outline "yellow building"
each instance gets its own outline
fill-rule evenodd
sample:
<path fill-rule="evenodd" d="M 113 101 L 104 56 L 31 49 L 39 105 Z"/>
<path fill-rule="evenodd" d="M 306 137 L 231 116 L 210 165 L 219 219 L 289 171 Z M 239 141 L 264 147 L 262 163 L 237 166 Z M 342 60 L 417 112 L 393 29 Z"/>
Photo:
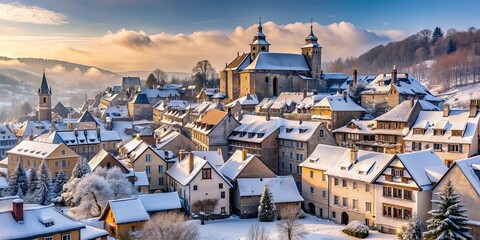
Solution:
<path fill-rule="evenodd" d="M 150 216 L 143 206 L 141 201 L 137 198 L 125 198 L 127 199 L 110 200 L 105 208 L 105 209 L 99 219 L 100 221 L 104 221 L 104 229 L 108 231 L 110 235 L 117 239 L 121 238 L 128 235 L 133 232 L 142 228 L 146 221 L 150 220 Z"/>
<path fill-rule="evenodd" d="M 59 171 L 63 170 L 69 178 L 75 165 L 80 158 L 80 156 L 73 152 L 69 147 L 62 143 L 58 144 L 29 141 L 23 141 L 11 150 L 7 152 L 8 154 L 8 170 L 11 174 L 17 166 L 18 162 L 22 162 L 23 166 L 26 170 L 31 168 L 35 168 L 39 167 L 42 161 L 46 161 L 53 179 Z"/>

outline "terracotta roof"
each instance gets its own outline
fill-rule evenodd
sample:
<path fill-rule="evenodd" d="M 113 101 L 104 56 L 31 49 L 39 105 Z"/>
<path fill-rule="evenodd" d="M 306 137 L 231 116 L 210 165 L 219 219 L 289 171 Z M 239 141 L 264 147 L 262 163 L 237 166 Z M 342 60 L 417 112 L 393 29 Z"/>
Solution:
<path fill-rule="evenodd" d="M 205 114 L 206 115 L 197 122 L 202 123 L 203 123 L 211 125 L 217 125 L 223 118 L 227 116 L 228 113 L 224 111 L 220 111 L 215 109 L 211 109 Z"/>

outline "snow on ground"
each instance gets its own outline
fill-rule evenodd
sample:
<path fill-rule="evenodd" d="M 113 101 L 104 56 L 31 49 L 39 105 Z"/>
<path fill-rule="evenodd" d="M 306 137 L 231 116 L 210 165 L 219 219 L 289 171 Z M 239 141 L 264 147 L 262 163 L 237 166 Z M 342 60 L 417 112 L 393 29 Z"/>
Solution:
<path fill-rule="evenodd" d="M 270 222 L 259 222 L 258 219 L 240 219 L 236 215 L 226 219 L 210 221 L 205 222 L 205 225 L 200 225 L 200 220 L 191 220 L 198 225 L 201 240 L 245 240 L 249 229 L 252 224 L 257 223 L 264 227 L 269 232 L 270 239 L 279 239 L 278 234 L 276 231 L 276 224 L 280 221 Z M 330 221 L 321 219 L 307 214 L 307 218 L 299 220 L 304 226 L 308 234 L 305 240 L 349 240 L 358 239 L 349 236 L 343 233 L 342 230 L 345 226 L 335 224 Z M 368 239 L 378 240 L 382 239 L 397 239 L 395 235 L 384 234 L 374 231 L 370 231 Z"/>
<path fill-rule="evenodd" d="M 480 97 L 480 83 L 470 85 L 454 88 L 447 92 L 442 94 L 438 94 L 437 96 L 441 98 L 445 99 L 445 103 L 447 103 L 454 108 L 468 108 L 470 99 L 479 99 Z"/>

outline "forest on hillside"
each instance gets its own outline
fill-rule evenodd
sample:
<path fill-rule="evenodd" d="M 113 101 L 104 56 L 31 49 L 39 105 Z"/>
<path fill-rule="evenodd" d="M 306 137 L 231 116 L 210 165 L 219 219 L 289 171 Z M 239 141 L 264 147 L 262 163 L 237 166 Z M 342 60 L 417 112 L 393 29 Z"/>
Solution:
<path fill-rule="evenodd" d="M 429 85 L 437 87 L 439 92 L 446 92 L 453 88 L 476 83 L 480 81 L 480 29 L 472 27 L 465 31 L 458 31 L 454 29 L 450 29 L 445 32 L 438 27 L 433 30 L 426 29 L 410 36 L 403 40 L 389 43 L 385 45 L 380 45 L 373 48 L 360 56 L 343 59 L 340 58 L 328 64 L 328 72 L 339 72 L 350 73 L 354 69 L 358 69 L 360 75 L 376 75 L 384 72 L 389 73 L 394 64 L 400 72 L 409 72 L 417 78 Z"/>

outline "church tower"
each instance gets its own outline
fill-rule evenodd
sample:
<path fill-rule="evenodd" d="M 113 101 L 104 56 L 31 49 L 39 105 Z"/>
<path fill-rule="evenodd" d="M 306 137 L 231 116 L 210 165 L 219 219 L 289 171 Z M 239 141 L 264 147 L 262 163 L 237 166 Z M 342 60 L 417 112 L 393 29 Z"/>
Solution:
<path fill-rule="evenodd" d="M 313 30 L 313 25 L 311 21 L 311 25 L 310 29 L 311 29 L 309 36 L 306 37 L 305 41 L 306 41 L 305 45 L 300 49 L 302 49 L 302 53 L 305 57 L 310 67 L 311 71 L 312 78 L 316 79 L 320 79 L 321 77 L 321 51 L 322 47 L 318 43 L 318 38 L 314 35 Z"/>
<path fill-rule="evenodd" d="M 251 60 L 253 61 L 257 57 L 260 52 L 269 52 L 269 47 L 270 43 L 267 42 L 265 34 L 263 33 L 263 29 L 261 21 L 261 17 L 260 19 L 258 28 L 258 32 L 256 36 L 255 35 L 253 41 L 250 45 Z"/>
<path fill-rule="evenodd" d="M 51 121 L 52 106 L 51 105 L 51 97 L 52 93 L 51 89 L 48 85 L 45 74 L 45 70 L 43 73 L 42 83 L 41 81 L 41 86 L 38 90 L 39 102 L 39 113 L 38 115 L 39 121 Z"/>

